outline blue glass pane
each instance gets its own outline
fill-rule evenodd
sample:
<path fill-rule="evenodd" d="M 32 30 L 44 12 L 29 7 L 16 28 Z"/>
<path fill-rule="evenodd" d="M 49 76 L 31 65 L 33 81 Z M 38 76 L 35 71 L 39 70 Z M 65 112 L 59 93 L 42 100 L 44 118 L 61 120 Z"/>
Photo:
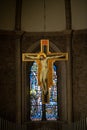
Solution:
<path fill-rule="evenodd" d="M 32 105 L 31 108 L 31 120 L 41 120 L 42 118 L 42 104 L 41 106 L 37 105 Z"/>
<path fill-rule="evenodd" d="M 57 109 L 57 105 L 51 104 L 53 105 L 47 105 L 46 110 L 46 119 L 49 120 L 55 120 L 59 117 L 56 116 L 58 116 L 57 111 L 58 107 Z"/>
<path fill-rule="evenodd" d="M 30 99 L 31 103 L 31 107 L 30 116 L 31 120 L 41 120 L 42 118 L 42 105 L 41 92 L 41 88 L 42 87 L 38 86 L 37 74 L 37 70 L 38 68 L 36 62 L 34 62 L 31 68 L 30 79 L 30 95 L 31 101 Z"/>

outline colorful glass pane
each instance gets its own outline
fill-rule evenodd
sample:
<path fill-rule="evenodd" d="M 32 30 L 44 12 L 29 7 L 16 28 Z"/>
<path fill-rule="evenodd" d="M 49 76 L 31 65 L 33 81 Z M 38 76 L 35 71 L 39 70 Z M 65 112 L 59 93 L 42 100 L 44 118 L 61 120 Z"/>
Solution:
<path fill-rule="evenodd" d="M 42 94 L 41 88 L 42 87 L 38 86 L 38 81 L 37 77 L 38 73 L 37 69 L 38 71 L 38 67 L 36 63 L 37 62 L 34 62 L 31 68 L 30 79 L 30 93 L 31 103 L 31 107 L 30 116 L 31 120 L 36 120 L 34 121 L 39 120 L 43 119 L 42 118 L 42 112 L 43 114 L 42 109 L 42 98 L 41 94 Z M 56 67 L 54 64 L 53 69 L 53 86 L 49 89 L 50 93 L 50 103 L 48 104 L 46 104 L 46 119 L 49 120 L 56 120 L 58 116 L 58 111 L 57 96 L 57 78 L 56 71 Z"/>
<path fill-rule="evenodd" d="M 36 63 L 37 62 L 34 62 L 31 68 L 30 79 L 30 95 L 31 101 L 30 99 L 31 103 L 31 110 L 30 114 L 32 114 L 30 116 L 31 120 L 41 120 L 42 118 L 42 107 L 41 92 L 41 88 L 42 87 L 38 86 L 37 74 L 38 70 L 37 72 L 38 67 Z"/>
<path fill-rule="evenodd" d="M 58 117 L 58 110 L 57 97 L 57 78 L 56 71 L 56 67 L 54 64 L 53 69 L 53 86 L 49 89 L 50 95 L 50 100 L 49 104 L 46 104 L 46 119 L 49 120 L 56 120 Z"/>

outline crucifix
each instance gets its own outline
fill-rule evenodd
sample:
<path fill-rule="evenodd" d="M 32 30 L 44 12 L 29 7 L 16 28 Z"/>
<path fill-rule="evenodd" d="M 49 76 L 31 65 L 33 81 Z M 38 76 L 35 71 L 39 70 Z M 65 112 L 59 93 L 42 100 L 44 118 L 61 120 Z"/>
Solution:
<path fill-rule="evenodd" d="M 49 50 L 49 40 L 45 39 L 41 40 L 41 51 L 38 53 L 23 53 L 22 55 L 22 59 L 23 63 L 25 60 L 25 62 L 34 61 L 38 64 L 38 85 L 42 87 L 42 103 L 44 104 L 49 103 L 49 89 L 52 85 L 53 87 L 53 82 L 52 77 L 53 71 L 52 67 L 53 69 L 53 63 L 56 61 L 64 61 L 68 60 L 68 53 L 51 53 Z"/>

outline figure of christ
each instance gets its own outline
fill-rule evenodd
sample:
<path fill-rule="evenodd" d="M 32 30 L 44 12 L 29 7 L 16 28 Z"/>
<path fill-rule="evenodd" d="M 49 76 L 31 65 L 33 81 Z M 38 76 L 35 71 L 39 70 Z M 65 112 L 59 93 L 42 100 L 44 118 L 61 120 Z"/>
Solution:
<path fill-rule="evenodd" d="M 48 87 L 47 83 L 48 73 L 48 68 L 49 70 L 48 65 L 48 60 L 51 59 L 55 59 L 62 58 L 66 57 L 62 54 L 58 56 L 53 56 L 47 57 L 49 56 L 45 57 L 44 55 L 40 55 L 40 57 L 38 57 L 27 55 L 26 58 L 29 59 L 36 60 L 40 60 L 41 64 L 40 78 L 40 81 L 42 85 L 42 91 L 45 97 L 48 93 Z"/>

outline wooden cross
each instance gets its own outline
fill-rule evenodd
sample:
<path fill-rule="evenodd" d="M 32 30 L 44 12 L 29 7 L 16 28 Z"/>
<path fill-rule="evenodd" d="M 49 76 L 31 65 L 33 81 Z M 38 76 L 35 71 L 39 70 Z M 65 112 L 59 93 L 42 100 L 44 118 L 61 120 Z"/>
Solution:
<path fill-rule="evenodd" d="M 43 90 L 42 97 L 42 103 L 44 104 L 49 103 L 49 88 L 53 85 L 53 81 L 52 76 L 53 78 L 52 74 L 53 70 L 52 67 L 53 69 L 53 63 L 56 61 L 64 61 L 68 60 L 68 53 L 51 53 L 49 50 L 49 40 L 43 39 L 45 40 L 41 40 L 41 51 L 38 53 L 23 53 L 22 55 L 22 59 L 23 63 L 25 61 L 27 62 L 32 61 L 36 61 L 36 62 L 38 65 L 38 85 L 42 87 L 42 92 Z"/>

